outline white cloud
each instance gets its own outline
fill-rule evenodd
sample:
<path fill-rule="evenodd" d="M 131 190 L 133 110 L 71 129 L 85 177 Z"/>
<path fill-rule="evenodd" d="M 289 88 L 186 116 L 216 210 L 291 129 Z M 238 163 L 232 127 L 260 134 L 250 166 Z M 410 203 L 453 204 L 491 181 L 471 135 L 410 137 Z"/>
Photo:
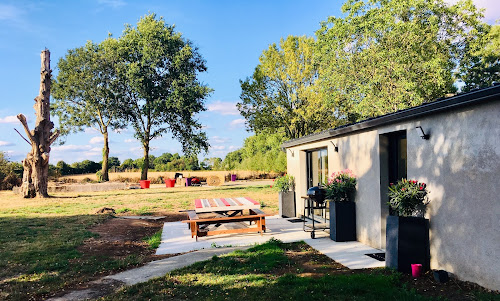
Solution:
<path fill-rule="evenodd" d="M 221 145 L 213 145 L 215 146 L 211 146 L 210 149 L 217 150 L 225 150 L 226 148 L 225 146 Z"/>
<path fill-rule="evenodd" d="M 6 141 L 0 141 L 0 146 L 5 146 L 3 147 L 8 146 L 13 146 L 16 144 Z"/>
<path fill-rule="evenodd" d="M 236 103 L 232 102 L 228 102 L 216 101 L 212 103 L 207 105 L 207 110 L 210 112 L 214 112 L 218 113 L 222 115 L 239 115 L 239 111 L 237 110 Z"/>
<path fill-rule="evenodd" d="M 92 128 L 88 127 L 90 128 L 85 128 L 84 131 L 85 133 L 90 134 L 99 134 L 99 131 L 95 130 L 97 129 Z"/>
<path fill-rule="evenodd" d="M 232 139 L 225 137 L 214 136 L 210 139 L 211 141 L 212 142 L 217 144 L 229 142 Z"/>
<path fill-rule="evenodd" d="M 240 146 L 236 146 L 232 145 L 227 148 L 231 151 L 241 148 Z"/>
<path fill-rule="evenodd" d="M 104 137 L 100 136 L 94 136 L 96 137 L 92 137 L 89 141 L 90 144 L 102 144 L 104 141 Z"/>
<path fill-rule="evenodd" d="M 63 145 L 61 146 L 54 146 L 52 147 L 52 151 L 53 151 L 60 152 L 58 151 L 67 152 L 81 152 L 88 151 L 92 149 L 92 147 L 88 145 Z"/>
<path fill-rule="evenodd" d="M 18 22 L 20 18 L 24 15 L 25 12 L 17 7 L 16 7 L 12 5 L 0 4 L 0 20 L 4 20 L 9 21 Z"/>
<path fill-rule="evenodd" d="M 230 122 L 230 126 L 235 127 L 243 127 L 245 124 L 245 119 L 241 118 L 242 119 L 236 119 Z"/>
<path fill-rule="evenodd" d="M 99 4 L 109 6 L 113 8 L 117 8 L 125 5 L 126 4 L 125 1 L 121 0 L 98 0 L 98 2 Z"/>
<path fill-rule="evenodd" d="M 124 142 L 127 143 L 133 143 L 138 141 L 135 139 L 125 139 Z"/>
<path fill-rule="evenodd" d="M 5 123 L 16 124 L 21 122 L 17 119 L 17 117 L 16 116 L 7 116 L 3 118 L 0 118 L 0 123 Z M 1 6 L 0 9 L 1 11 Z"/>

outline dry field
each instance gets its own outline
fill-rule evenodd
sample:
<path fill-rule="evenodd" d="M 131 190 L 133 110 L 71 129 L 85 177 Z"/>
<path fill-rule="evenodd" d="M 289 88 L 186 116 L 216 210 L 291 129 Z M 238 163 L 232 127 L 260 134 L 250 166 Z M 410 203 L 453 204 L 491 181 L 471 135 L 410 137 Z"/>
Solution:
<path fill-rule="evenodd" d="M 253 179 L 259 179 L 274 178 L 280 174 L 271 172 L 250 171 L 245 170 L 241 171 L 181 171 L 184 177 L 198 177 L 205 179 L 211 175 L 216 175 L 226 177 L 226 180 L 232 174 L 236 174 L 238 179 L 242 180 Z M 123 181 L 123 179 L 129 179 L 134 182 L 138 182 L 141 175 L 140 171 L 135 172 L 123 172 L 109 173 L 110 181 Z M 73 180 L 79 182 L 87 178 L 96 182 L 97 179 L 95 174 L 83 174 L 79 175 L 74 175 L 64 176 L 59 179 L 64 182 L 67 179 Z M 166 172 L 148 171 L 148 179 L 156 179 L 160 177 L 164 179 L 168 178 L 173 179 L 176 172 Z"/>

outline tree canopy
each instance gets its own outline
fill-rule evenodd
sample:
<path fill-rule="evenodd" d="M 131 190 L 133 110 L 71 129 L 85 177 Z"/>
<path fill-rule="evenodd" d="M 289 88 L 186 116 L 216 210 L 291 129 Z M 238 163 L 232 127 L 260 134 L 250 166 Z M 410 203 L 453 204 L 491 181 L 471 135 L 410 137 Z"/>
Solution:
<path fill-rule="evenodd" d="M 168 132 L 181 142 L 184 153 L 192 154 L 208 150 L 209 145 L 205 133 L 201 130 L 202 126 L 194 116 L 198 113 L 205 110 L 204 100 L 212 90 L 206 86 L 200 83 L 197 78 L 198 73 L 206 71 L 205 62 L 195 47 L 179 33 L 174 30 L 174 26 L 167 25 L 162 18 L 157 18 L 155 14 L 150 14 L 141 18 L 135 27 L 127 25 L 122 35 L 118 40 L 117 54 L 120 58 L 118 72 L 121 85 L 124 92 L 124 101 L 121 112 L 124 117 L 130 122 L 135 131 L 135 136 L 142 144 L 144 151 L 144 160 L 141 178 L 146 180 L 149 163 L 149 145 L 150 141 Z"/>
<path fill-rule="evenodd" d="M 55 100 L 52 113 L 59 117 L 60 131 L 63 135 L 82 130 L 87 127 L 91 127 L 97 130 L 102 134 L 104 139 L 102 172 L 103 180 L 108 181 L 108 163 L 109 149 L 108 128 L 117 129 L 125 127 L 123 120 L 118 114 L 118 108 L 122 105 L 121 101 L 122 97 L 117 81 L 116 70 L 116 60 L 118 59 L 110 49 L 113 40 L 109 39 L 99 44 L 88 41 L 85 46 L 68 50 L 66 56 L 60 59 L 57 65 L 59 72 L 53 86 L 52 95 Z"/>
<path fill-rule="evenodd" d="M 237 105 L 240 112 L 246 119 L 248 129 L 259 133 L 263 132 L 272 133 L 278 131 L 285 137 L 290 139 L 313 133 L 322 129 L 334 126 L 336 120 L 332 107 L 328 103 L 324 102 L 318 84 L 318 72 L 314 59 L 315 42 L 313 38 L 290 36 L 285 39 L 281 39 L 279 47 L 275 44 L 270 45 L 268 49 L 264 50 L 259 59 L 259 64 L 255 69 L 252 77 L 240 82 L 242 91 L 240 97 L 241 101 Z"/>
<path fill-rule="evenodd" d="M 349 0 L 341 7 L 345 17 L 329 17 L 317 32 L 318 44 L 318 59 L 320 66 L 320 77 L 324 93 L 329 101 L 337 108 L 337 117 L 345 122 L 351 122 L 392 112 L 414 106 L 443 96 L 447 93 L 455 91 L 453 72 L 464 53 L 464 46 L 469 36 L 477 33 L 482 25 L 481 14 L 470 0 L 451 5 L 446 4 L 443 0 L 400 0 L 396 1 L 374 0 Z"/>
<path fill-rule="evenodd" d="M 494 82 L 500 82 L 500 24 L 492 26 L 483 23 L 482 26 L 475 30 L 475 35 L 469 35 L 468 40 L 464 48 L 464 55 L 462 59 L 458 77 L 465 83 L 461 90 L 466 92 L 475 89 L 490 86 Z"/>

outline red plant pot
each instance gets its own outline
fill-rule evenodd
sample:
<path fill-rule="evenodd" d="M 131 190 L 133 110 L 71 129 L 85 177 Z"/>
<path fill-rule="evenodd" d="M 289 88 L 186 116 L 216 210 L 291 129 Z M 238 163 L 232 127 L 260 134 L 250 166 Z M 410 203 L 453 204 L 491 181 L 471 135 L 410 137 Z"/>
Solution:
<path fill-rule="evenodd" d="M 146 189 L 150 188 L 150 180 L 140 180 L 140 185 L 141 189 Z"/>
<path fill-rule="evenodd" d="M 165 182 L 167 188 L 170 188 L 175 187 L 175 183 L 176 183 L 175 179 L 166 179 Z"/>

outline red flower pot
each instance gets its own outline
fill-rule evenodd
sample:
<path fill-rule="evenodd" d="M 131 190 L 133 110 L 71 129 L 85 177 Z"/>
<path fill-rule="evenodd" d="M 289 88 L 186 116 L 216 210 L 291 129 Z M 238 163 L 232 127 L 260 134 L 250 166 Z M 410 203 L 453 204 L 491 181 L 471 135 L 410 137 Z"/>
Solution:
<path fill-rule="evenodd" d="M 166 179 L 165 182 L 167 188 L 175 187 L 175 183 L 176 183 L 175 179 Z"/>
<path fill-rule="evenodd" d="M 140 185 L 141 189 L 146 189 L 150 188 L 150 180 L 140 180 Z"/>

